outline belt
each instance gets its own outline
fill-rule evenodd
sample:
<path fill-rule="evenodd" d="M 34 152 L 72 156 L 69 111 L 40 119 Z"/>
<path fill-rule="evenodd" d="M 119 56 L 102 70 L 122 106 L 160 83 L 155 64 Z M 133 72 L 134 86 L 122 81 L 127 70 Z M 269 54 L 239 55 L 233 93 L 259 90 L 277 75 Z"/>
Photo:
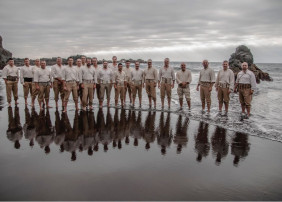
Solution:
<path fill-rule="evenodd" d="M 33 80 L 33 78 L 24 78 L 24 82 L 32 82 Z"/>
<path fill-rule="evenodd" d="M 83 78 L 83 83 L 88 83 L 86 84 L 90 83 L 94 83 L 94 80 L 84 80 Z"/>
<path fill-rule="evenodd" d="M 100 84 L 110 84 L 112 82 L 108 81 L 100 80 Z"/>
<path fill-rule="evenodd" d="M 152 83 L 150 82 L 155 82 L 155 79 L 146 79 L 147 82 Z"/>
<path fill-rule="evenodd" d="M 183 88 L 188 88 L 189 86 L 188 82 L 187 84 L 183 86 L 182 84 L 178 84 L 178 87 Z"/>
<path fill-rule="evenodd" d="M 51 84 L 48 82 L 38 82 L 38 85 L 43 86 L 49 86 Z"/>
<path fill-rule="evenodd" d="M 7 76 L 7 80 L 10 81 L 16 81 L 18 77 L 16 76 Z"/>
<path fill-rule="evenodd" d="M 162 83 L 171 83 L 171 80 L 173 79 L 169 78 L 166 78 L 162 77 Z"/>
<path fill-rule="evenodd" d="M 219 82 L 218 87 L 225 88 L 229 88 L 230 84 L 226 83 L 220 83 Z"/>
<path fill-rule="evenodd" d="M 142 84 L 142 80 L 133 80 L 133 84 L 136 85 L 141 85 Z"/>
<path fill-rule="evenodd" d="M 251 88 L 251 84 L 240 84 L 239 82 L 238 88 L 241 89 L 246 89 Z"/>
<path fill-rule="evenodd" d="M 66 81 L 66 83 L 76 83 L 76 80 L 68 80 L 70 81 Z"/>
<path fill-rule="evenodd" d="M 205 86 L 210 86 L 211 82 L 202 82 L 201 80 L 200 85 Z"/>

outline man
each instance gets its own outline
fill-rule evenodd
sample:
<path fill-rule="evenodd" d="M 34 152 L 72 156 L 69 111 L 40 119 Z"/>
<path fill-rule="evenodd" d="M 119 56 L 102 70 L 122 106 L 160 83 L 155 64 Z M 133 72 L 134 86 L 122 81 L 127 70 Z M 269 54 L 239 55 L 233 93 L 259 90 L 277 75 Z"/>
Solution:
<path fill-rule="evenodd" d="M 93 66 L 96 72 L 96 77 L 100 68 L 101 69 L 102 68 L 98 65 L 98 61 L 96 57 L 93 57 L 92 60 Z M 96 86 L 96 92 L 98 100 L 100 99 L 100 93 L 99 95 L 100 91 L 100 83 L 99 79 L 97 79 Z M 95 92 L 95 88 L 93 91 L 93 96 Z"/>
<path fill-rule="evenodd" d="M 32 95 L 32 83 L 33 79 L 32 66 L 31 68 L 29 58 L 25 58 L 24 61 L 24 65 L 20 70 L 20 79 L 22 86 L 23 84 L 24 97 L 25 101 L 25 105 L 27 105 L 27 100 L 28 94 Z"/>
<path fill-rule="evenodd" d="M 125 72 L 126 76 L 127 85 L 125 87 L 124 102 L 126 102 L 126 94 L 128 90 L 129 100 L 130 98 L 130 105 L 132 102 L 131 87 L 131 72 L 132 70 L 130 66 L 130 62 L 128 59 L 126 62 L 126 67 L 123 71 Z"/>
<path fill-rule="evenodd" d="M 100 108 L 102 108 L 104 97 L 105 92 L 106 90 L 107 100 L 107 106 L 109 107 L 110 102 L 110 98 L 112 86 L 113 74 L 112 70 L 108 68 L 108 64 L 107 61 L 104 61 L 103 64 L 103 68 L 101 68 L 98 72 L 97 77 L 100 81 L 100 98 L 99 102 Z"/>
<path fill-rule="evenodd" d="M 208 60 L 203 60 L 202 65 L 205 67 L 200 72 L 198 84 L 196 89 L 199 91 L 199 86 L 200 88 L 200 96 L 202 104 L 202 109 L 204 113 L 205 107 L 205 103 L 207 103 L 208 113 L 210 113 L 211 99 L 211 94 L 212 88 L 215 82 L 215 74 L 213 70 L 214 69 L 209 68 L 209 64 Z"/>
<path fill-rule="evenodd" d="M 38 100 L 41 111 L 43 109 L 42 102 L 44 98 L 47 108 L 52 108 L 49 106 L 49 102 L 50 88 L 52 88 L 52 78 L 50 70 L 46 68 L 46 61 L 41 61 L 41 68 L 36 71 L 34 77 L 34 83 L 35 81 L 36 89 L 39 91 Z"/>
<path fill-rule="evenodd" d="M 152 105 L 152 98 L 154 102 L 154 108 L 156 108 L 156 87 L 158 78 L 158 74 L 157 70 L 153 67 L 152 66 L 152 60 L 150 59 L 147 61 L 148 65 L 148 69 L 147 67 L 144 71 L 144 80 L 143 87 L 144 87 L 146 83 L 146 90 L 149 100 L 149 105 L 150 109 Z"/>
<path fill-rule="evenodd" d="M 242 112 L 243 116 L 245 113 L 245 109 L 247 109 L 247 114 L 248 118 L 250 116 L 251 106 L 252 96 L 256 88 L 256 79 L 254 74 L 252 71 L 248 70 L 248 63 L 244 62 L 241 66 L 242 67 L 242 71 L 238 73 L 235 86 L 235 91 L 233 92 L 239 92 L 239 99 L 241 104 Z M 238 91 L 237 89 L 238 87 Z"/>
<path fill-rule="evenodd" d="M 223 67 L 223 69 L 219 71 L 217 76 L 215 84 L 216 90 L 218 94 L 219 107 L 219 111 L 221 114 L 223 105 L 224 102 L 225 110 L 226 115 L 228 112 L 229 100 L 230 100 L 229 96 L 232 91 L 233 91 L 234 85 L 234 75 L 233 71 L 228 68 L 229 64 L 228 61 L 224 60 L 222 65 Z"/>
<path fill-rule="evenodd" d="M 63 108 L 64 92 L 64 88 L 62 78 L 62 69 L 63 71 L 62 58 L 60 57 L 58 57 L 55 65 L 53 66 L 52 67 L 51 71 L 53 79 L 54 80 L 53 83 L 54 97 L 56 105 L 56 108 L 58 108 L 58 107 L 59 93 L 62 101 L 62 106 Z"/>
<path fill-rule="evenodd" d="M 132 94 L 133 106 L 135 105 L 135 101 L 137 92 L 138 90 L 139 106 L 141 109 L 142 92 L 142 83 L 144 79 L 144 71 L 139 68 L 140 64 L 137 60 L 135 63 L 135 69 L 132 70 L 130 75 L 132 86 Z"/>
<path fill-rule="evenodd" d="M 164 67 L 160 69 L 159 73 L 158 88 L 160 88 L 161 100 L 162 108 L 164 108 L 164 103 L 165 95 L 167 95 L 168 103 L 168 108 L 170 108 L 171 100 L 171 89 L 174 88 L 175 78 L 175 74 L 173 68 L 172 69 L 169 65 L 169 58 L 165 58 L 164 63 Z M 161 82 L 161 86 L 160 84 Z"/>
<path fill-rule="evenodd" d="M 85 66 L 86 68 L 86 58 L 87 57 L 83 56 L 81 58 L 81 66 Z"/>
<path fill-rule="evenodd" d="M 119 62 L 118 67 L 118 72 L 117 70 L 114 74 L 114 79 L 115 97 L 115 105 L 117 108 L 118 100 L 118 99 L 120 95 L 121 103 L 122 108 L 124 105 L 124 95 L 125 87 L 127 84 L 126 79 L 126 75 L 122 70 L 123 67 L 121 62 L 120 64 Z"/>
<path fill-rule="evenodd" d="M 118 57 L 114 56 L 112 58 L 112 64 L 111 62 L 108 66 L 108 69 L 111 69 L 113 72 L 118 71 L 118 67 L 117 58 Z"/>
<path fill-rule="evenodd" d="M 83 67 L 87 67 L 87 65 L 88 63 L 84 64 L 86 65 L 82 65 L 82 61 L 81 59 L 77 59 L 76 61 L 76 65 L 77 65 L 75 69 L 77 70 L 79 78 L 80 78 L 81 74 L 81 68 Z M 81 83 L 80 85 L 79 83 L 77 92 L 79 99 L 80 97 L 80 104 L 82 108 L 83 103 L 82 105 L 83 90 L 81 86 Z"/>
<path fill-rule="evenodd" d="M 6 87 L 6 90 L 7 100 L 10 108 L 11 105 L 12 93 L 13 92 L 14 101 L 16 106 L 18 104 L 17 99 L 18 101 L 18 82 L 19 76 L 18 69 L 14 64 L 14 60 L 11 58 L 8 59 L 8 64 L 3 68 L 2 73 L 2 78 L 4 79 Z"/>
<path fill-rule="evenodd" d="M 83 93 L 82 91 L 83 96 L 82 98 L 83 110 L 86 111 L 86 108 L 87 104 L 92 111 L 93 107 L 93 97 L 94 93 L 93 92 L 96 87 L 97 79 L 97 74 L 94 68 L 93 68 L 88 62 L 87 67 L 81 67 L 80 81 L 80 85 L 82 89 Z M 89 99 L 87 103 L 87 101 L 88 97 Z"/>
<path fill-rule="evenodd" d="M 67 105 L 69 98 L 71 92 L 75 103 L 75 107 L 77 111 L 78 109 L 78 97 L 77 93 L 79 81 L 79 75 L 77 70 L 76 67 L 73 66 L 73 59 L 74 58 L 70 57 L 68 59 L 68 65 L 63 69 L 62 74 L 62 78 L 65 92 L 64 101 L 64 111 L 62 112 L 66 112 L 67 110 Z"/>
<path fill-rule="evenodd" d="M 32 108 L 34 108 L 34 104 L 35 100 L 39 93 L 39 91 L 36 87 L 36 85 L 34 81 L 32 84 Z M 35 61 L 35 65 L 32 68 L 33 78 L 33 82 L 34 80 L 35 73 L 38 69 L 42 68 L 40 66 L 40 59 L 36 59 Z M 43 100 L 43 105 L 45 104 Z"/>
<path fill-rule="evenodd" d="M 178 85 L 177 92 L 177 93 L 179 97 L 180 109 L 182 109 L 183 105 L 183 95 L 185 95 L 185 96 L 189 110 L 191 109 L 190 87 L 188 86 L 191 84 L 192 80 L 191 71 L 187 69 L 186 70 L 186 65 L 185 63 L 181 63 L 181 70 L 176 73 L 176 81 Z"/>

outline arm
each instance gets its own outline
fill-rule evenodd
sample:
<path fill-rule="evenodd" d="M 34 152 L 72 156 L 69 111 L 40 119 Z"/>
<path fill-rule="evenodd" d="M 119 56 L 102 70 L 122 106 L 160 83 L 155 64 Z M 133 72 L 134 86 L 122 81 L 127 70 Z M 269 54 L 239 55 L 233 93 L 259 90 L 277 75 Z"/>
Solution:
<path fill-rule="evenodd" d="M 6 85 L 7 83 L 7 69 L 5 66 L 2 72 L 2 77 L 4 80 Z"/>
<path fill-rule="evenodd" d="M 252 94 L 255 90 L 256 88 L 256 80 L 255 76 L 253 72 L 251 72 L 251 84 Z"/>
<path fill-rule="evenodd" d="M 21 84 L 25 85 L 24 84 L 23 71 L 23 67 L 21 67 L 20 72 L 20 80 Z"/>
<path fill-rule="evenodd" d="M 38 86 L 39 78 L 39 71 L 35 71 L 34 77 L 34 81 L 36 85 L 36 88 L 39 89 L 39 84 Z"/>
<path fill-rule="evenodd" d="M 179 72 L 177 72 L 176 75 L 176 83 L 178 84 L 182 83 L 179 77 L 180 77 L 179 74 Z"/>
<path fill-rule="evenodd" d="M 190 70 L 189 69 L 188 78 L 188 83 L 191 84 L 192 80 L 192 75 Z"/>
<path fill-rule="evenodd" d="M 217 90 L 218 88 L 219 80 L 220 72 L 220 70 L 217 75 L 216 81 L 215 82 L 215 86 Z"/>
<path fill-rule="evenodd" d="M 199 78 L 196 90 L 199 91 L 199 88 L 201 80 L 201 72 L 200 70 Z"/>
<path fill-rule="evenodd" d="M 171 72 L 172 76 L 171 74 L 173 82 L 172 87 L 173 88 L 174 88 L 175 80 L 175 73 L 173 69 L 172 70 Z"/>
<path fill-rule="evenodd" d="M 229 77 L 230 75 L 230 87 L 229 88 L 231 92 L 234 90 L 234 83 L 235 77 L 233 72 L 231 69 L 230 73 Z"/>

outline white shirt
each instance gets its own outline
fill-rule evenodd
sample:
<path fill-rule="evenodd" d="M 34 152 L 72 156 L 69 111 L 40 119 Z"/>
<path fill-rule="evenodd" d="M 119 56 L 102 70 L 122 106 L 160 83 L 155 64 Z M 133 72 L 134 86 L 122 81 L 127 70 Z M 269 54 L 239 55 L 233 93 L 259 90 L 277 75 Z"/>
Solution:
<path fill-rule="evenodd" d="M 3 68 L 2 73 L 2 78 L 5 79 L 7 78 L 7 76 L 19 77 L 18 67 L 17 67 L 14 65 L 13 67 L 9 65 L 7 65 Z"/>
<path fill-rule="evenodd" d="M 183 82 L 188 82 L 190 84 L 192 81 L 191 71 L 187 69 L 184 70 L 186 71 L 183 71 L 181 70 L 176 73 L 176 82 L 179 84 Z"/>
<path fill-rule="evenodd" d="M 255 76 L 253 72 L 247 69 L 246 73 L 243 71 L 239 72 L 237 75 L 236 83 L 243 84 L 251 84 L 251 89 L 254 90 L 256 89 L 256 80 Z"/>
<path fill-rule="evenodd" d="M 97 78 L 104 82 L 108 82 L 108 83 L 112 82 L 113 78 L 113 74 L 114 75 L 111 69 L 105 68 L 100 68 L 102 69 L 98 70 Z"/>
<path fill-rule="evenodd" d="M 123 68 L 124 73 L 125 71 L 126 77 L 126 81 L 129 82 L 131 81 L 131 76 L 132 68 L 130 67 L 127 68 L 126 66 L 125 68 Z"/>
<path fill-rule="evenodd" d="M 200 82 L 207 82 L 214 83 L 215 81 L 215 74 L 213 70 L 214 69 L 212 69 L 208 67 L 203 69 L 200 71 L 199 82 L 198 82 L 200 85 Z"/>
<path fill-rule="evenodd" d="M 52 82 L 52 79 L 51 72 L 46 66 L 45 69 L 43 69 L 41 68 L 36 71 L 34 77 L 34 82 Z"/>
<path fill-rule="evenodd" d="M 33 79 L 34 81 L 35 72 L 40 69 L 42 68 L 40 66 L 36 66 L 36 65 L 32 67 Z"/>
<path fill-rule="evenodd" d="M 32 66 L 25 66 L 25 65 L 21 67 L 20 70 L 20 81 L 22 85 L 24 82 L 24 78 L 33 78 L 33 75 Z"/>
<path fill-rule="evenodd" d="M 68 64 L 67 66 L 63 68 L 62 73 L 62 80 L 69 81 L 75 80 L 75 81 L 79 82 L 79 70 L 78 72 L 77 67 L 73 66 L 71 68 Z"/>
<path fill-rule="evenodd" d="M 97 74 L 95 69 L 93 69 L 95 68 L 91 66 L 89 67 L 81 67 L 80 82 L 81 83 L 83 83 L 83 80 L 91 80 L 95 82 L 93 83 L 97 83 Z"/>
<path fill-rule="evenodd" d="M 125 81 L 126 81 L 126 75 L 124 71 L 117 71 L 115 72 L 114 83 L 119 84 L 123 86 Z"/>
<path fill-rule="evenodd" d="M 134 81 L 141 81 L 139 80 L 143 81 L 144 79 L 144 72 L 143 70 L 139 68 L 137 71 L 135 67 L 134 69 L 131 70 L 131 80 Z"/>
<path fill-rule="evenodd" d="M 173 68 L 172 69 L 169 65 L 169 67 L 166 68 L 166 67 L 161 68 L 159 71 L 159 80 L 160 82 L 162 78 L 168 78 L 173 80 L 174 82 L 175 78 L 175 74 Z"/>
<path fill-rule="evenodd" d="M 113 65 L 113 63 L 109 63 L 107 67 L 107 68 L 112 70 L 113 72 L 118 71 L 118 63 L 115 64 L 117 65 Z"/>
<path fill-rule="evenodd" d="M 62 71 L 64 67 L 62 66 L 64 65 L 59 66 L 58 64 L 54 64 L 56 65 L 52 66 L 51 70 L 52 74 L 52 77 L 55 78 L 62 78 Z"/>
<path fill-rule="evenodd" d="M 225 84 L 229 84 L 229 87 L 231 91 L 234 89 L 234 74 L 232 70 L 229 69 L 225 70 L 223 69 L 219 71 L 217 77 L 215 84 L 216 87 L 218 87 L 219 83 Z"/>

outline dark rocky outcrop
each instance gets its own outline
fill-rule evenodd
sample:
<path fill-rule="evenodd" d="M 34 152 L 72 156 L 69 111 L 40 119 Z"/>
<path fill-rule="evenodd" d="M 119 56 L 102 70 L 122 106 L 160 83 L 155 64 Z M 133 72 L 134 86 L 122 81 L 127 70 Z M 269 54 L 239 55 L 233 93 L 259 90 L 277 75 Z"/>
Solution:
<path fill-rule="evenodd" d="M 12 53 L 7 50 L 3 48 L 2 42 L 2 38 L 0 35 L 0 69 L 4 69 L 2 68 L 6 65 L 8 58 L 11 58 L 12 57 Z"/>
<path fill-rule="evenodd" d="M 258 82 L 259 84 L 261 80 L 264 81 L 272 81 L 272 79 L 269 75 L 268 73 L 262 71 L 254 62 L 253 56 L 250 50 L 247 46 L 241 45 L 237 47 L 235 53 L 231 54 L 231 56 L 229 60 L 229 64 L 230 68 L 234 72 L 235 76 L 236 77 L 239 71 L 240 73 L 241 69 L 241 65 L 243 62 L 247 62 L 249 66 L 249 70 L 253 71 L 256 77 L 257 84 Z"/>

